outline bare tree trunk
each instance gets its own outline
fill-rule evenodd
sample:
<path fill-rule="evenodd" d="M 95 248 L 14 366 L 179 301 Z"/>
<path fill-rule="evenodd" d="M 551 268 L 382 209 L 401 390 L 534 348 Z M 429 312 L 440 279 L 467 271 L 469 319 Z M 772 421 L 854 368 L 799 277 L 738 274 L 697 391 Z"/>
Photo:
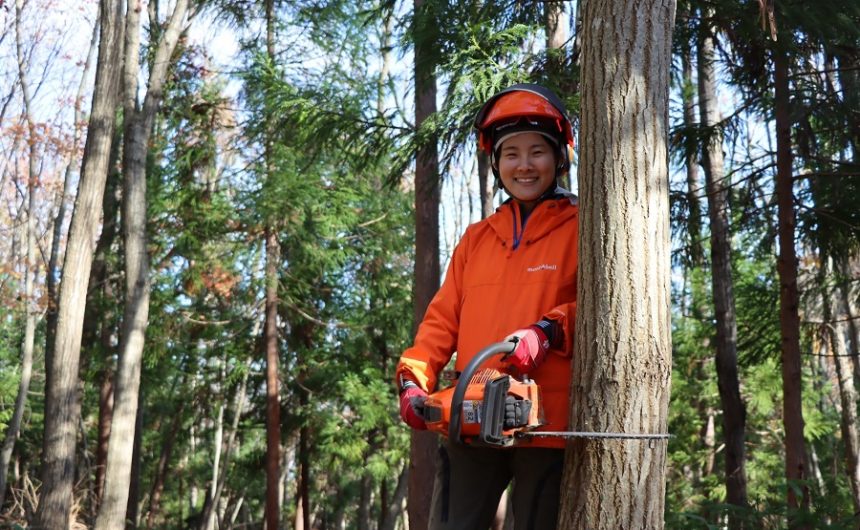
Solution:
<path fill-rule="evenodd" d="M 152 528 L 159 513 L 160 507 L 160 501 L 164 486 L 170 460 L 177 436 L 182 425 L 183 414 L 186 401 L 180 399 L 177 409 L 174 413 L 172 422 L 166 434 L 162 439 L 161 451 L 158 462 L 156 466 L 155 475 L 149 497 L 149 502 L 146 527 L 148 529 Z"/>
<path fill-rule="evenodd" d="M 689 149 L 685 161 L 687 189 L 686 195 L 688 206 L 687 230 L 689 239 L 688 253 L 691 267 L 700 269 L 704 264 L 704 252 L 702 242 L 702 217 L 701 204 L 698 195 L 701 189 L 698 171 L 697 150 Z M 687 44 L 683 44 L 682 57 L 683 84 L 682 89 L 684 126 L 689 129 L 695 126 L 699 122 L 696 118 L 696 102 L 694 97 L 696 90 L 693 80 L 692 52 Z M 694 315 L 700 319 L 702 314 L 696 315 L 698 308 L 694 301 L 693 306 Z M 689 8 L 685 16 L 690 16 Z"/>
<path fill-rule="evenodd" d="M 39 506 L 33 522 L 33 528 L 55 529 L 66 528 L 69 523 L 75 467 L 74 455 L 79 407 L 77 388 L 84 309 L 97 232 L 100 224 L 101 208 L 115 121 L 115 112 L 118 100 L 119 76 L 122 62 L 123 20 L 122 5 L 118 2 L 103 0 L 100 4 L 100 39 L 96 78 L 78 193 L 73 211 L 59 296 L 56 332 L 53 343 L 46 352 L 46 383 L 45 416 L 41 474 L 42 484 Z"/>
<path fill-rule="evenodd" d="M 544 2 L 545 16 L 545 22 L 546 44 L 548 59 L 547 69 L 551 77 L 561 74 L 565 61 L 565 54 L 564 45 L 567 39 L 567 30 L 566 17 L 564 17 L 564 2 Z"/>
<path fill-rule="evenodd" d="M 439 258 L 439 215 L 440 187 L 438 171 L 438 155 L 435 141 L 429 141 L 417 151 L 415 177 L 415 260 L 413 294 L 413 329 L 421 322 L 427 307 L 438 289 L 441 276 Z M 427 431 L 412 431 L 411 435 L 408 498 L 409 523 L 411 530 L 427 530 L 433 488 L 427 486 L 434 483 L 437 436 Z M 436 112 L 436 83 L 433 60 L 435 53 L 432 48 L 434 39 L 425 33 L 434 22 L 427 20 L 428 11 L 425 7 L 425 0 L 414 0 L 415 25 L 413 29 L 415 41 L 415 125 L 419 130 L 431 115 Z"/>
<path fill-rule="evenodd" d="M 804 481 L 808 478 L 805 445 L 803 434 L 804 423 L 802 409 L 801 357 L 799 337 L 799 299 L 797 281 L 797 259 L 795 245 L 795 221 L 791 140 L 791 128 L 788 61 L 785 52 L 774 49 L 774 69 L 776 137 L 776 159 L 777 171 L 775 189 L 777 197 L 779 254 L 777 267 L 780 281 L 780 313 L 781 353 L 783 388 L 783 415 L 786 480 L 801 489 L 801 499 L 797 498 L 794 487 L 787 487 L 787 502 L 790 509 L 808 510 L 809 504 L 809 491 Z M 790 520 L 792 528 L 807 528 L 807 525 L 799 525 Z"/>
<path fill-rule="evenodd" d="M 103 366 L 99 371 L 99 404 L 94 485 L 92 504 L 92 513 L 96 514 L 103 495 L 108 444 L 113 413 L 114 399 L 113 386 L 116 326 L 113 306 L 107 306 L 100 300 L 114 300 L 116 293 L 114 281 L 110 277 L 109 262 L 107 254 L 115 239 L 117 228 L 118 205 L 116 185 L 120 175 L 112 169 L 109 173 L 104 194 L 103 205 L 104 217 L 102 230 L 97 244 L 90 276 L 90 284 L 84 318 L 83 344 L 98 345 L 103 357 Z M 119 155 L 119 138 L 115 138 L 111 151 L 110 167 L 114 168 Z"/>
<path fill-rule="evenodd" d="M 834 315 L 833 306 L 839 307 L 838 293 L 827 285 L 827 277 L 833 275 L 832 259 L 827 258 L 818 278 L 820 288 L 822 292 L 822 309 L 824 324 L 831 347 L 838 383 L 842 438 L 845 448 L 846 470 L 851 488 L 855 515 L 860 513 L 860 435 L 858 431 L 857 393 L 855 388 L 852 365 L 846 345 L 844 315 L 838 313 Z"/>
<path fill-rule="evenodd" d="M 311 530 L 311 516 L 312 516 L 310 504 L 310 477 L 309 430 L 307 426 L 303 426 L 300 430 L 299 449 L 299 455 L 300 477 L 298 493 L 298 500 L 302 508 L 302 527 L 306 530 Z M 307 403 L 302 403 L 302 410 L 307 410 L 305 407 Z"/>
<path fill-rule="evenodd" d="M 99 393 L 99 402 L 98 433 L 96 455 L 95 498 L 95 508 L 97 509 L 100 504 L 104 491 L 105 470 L 107 461 L 108 444 L 113 414 L 114 397 L 113 386 L 113 371 L 105 369 L 101 374 L 101 381 Z"/>
<path fill-rule="evenodd" d="M 223 445 L 223 464 L 213 477 L 213 483 L 210 496 L 204 508 L 200 525 L 200 529 L 213 528 L 216 523 L 216 515 L 221 501 L 223 490 L 226 484 L 228 472 L 242 411 L 244 405 L 247 380 L 251 367 L 249 362 L 243 374 L 243 378 L 237 390 L 233 403 L 233 417 L 227 433 L 226 440 Z M 216 443 L 216 448 L 222 445 L 220 438 Z M 218 418 L 220 424 L 223 418 Z M 218 516 L 217 520 L 222 519 Z"/>
<path fill-rule="evenodd" d="M 139 525 L 140 479 L 141 467 L 141 463 L 140 459 L 143 422 L 143 408 L 138 406 L 135 423 L 131 471 L 128 498 L 126 510 L 126 530 L 135 530 Z"/>
<path fill-rule="evenodd" d="M 278 479 L 280 475 L 280 397 L 278 367 L 279 355 L 277 322 L 278 306 L 278 275 L 280 267 L 280 249 L 277 232 L 272 221 L 267 221 L 266 232 L 266 274 L 264 343 L 266 360 L 266 391 L 267 395 L 266 416 L 267 447 L 266 458 L 266 492 L 265 517 L 267 528 L 271 530 L 280 526 L 280 500 Z M 266 0 L 266 45 L 270 61 L 275 61 L 275 25 L 274 0 Z M 274 178 L 271 141 L 272 125 L 269 124 L 266 131 L 265 148 L 267 179 Z"/>
<path fill-rule="evenodd" d="M 57 213 L 54 220 L 50 255 L 47 270 L 46 281 L 48 304 L 46 315 L 46 347 L 50 347 L 53 342 L 57 317 L 58 287 L 57 282 L 59 273 L 60 253 L 60 243 L 62 239 L 62 229 L 66 214 L 66 203 L 70 195 L 72 183 L 72 174 L 77 162 L 77 147 L 80 139 L 81 129 L 80 124 L 83 118 L 83 111 L 81 107 L 85 89 L 89 80 L 89 75 L 98 45 L 99 24 L 97 20 L 94 26 L 89 49 L 74 102 L 72 147 L 64 173 L 63 187 L 57 198 Z"/>
<path fill-rule="evenodd" d="M 716 329 L 715 345 L 718 386 L 722 411 L 722 424 L 725 447 L 724 466 L 727 502 L 744 508 L 747 504 L 744 443 L 746 411 L 740 392 L 737 359 L 737 330 L 731 259 L 731 236 L 728 213 L 729 203 L 729 185 L 725 176 L 723 154 L 723 136 L 719 128 L 714 61 L 715 35 L 709 21 L 712 13 L 705 13 L 702 20 L 698 52 L 698 67 L 699 101 L 701 126 L 708 131 L 708 141 L 703 150 L 703 166 L 705 174 L 711 237 L 712 283 Z M 729 528 L 742 528 L 742 522 L 730 512 Z"/>
<path fill-rule="evenodd" d="M 571 392 L 571 429 L 582 431 L 643 433 L 666 433 L 668 417 L 668 397 L 671 369 L 669 219 L 668 188 L 668 100 L 671 39 L 675 9 L 675 1 L 594 0 L 583 5 L 582 110 L 579 181 L 581 195 L 578 298 Z M 558 529 L 658 529 L 663 527 L 666 451 L 665 441 L 576 439 L 567 445 Z"/>
<path fill-rule="evenodd" d="M 26 227 L 26 238 L 24 268 L 24 289 L 23 302 L 25 318 L 25 331 L 21 351 L 21 372 L 18 391 L 11 419 L 8 423 L 0 456 L 0 508 L 3 504 L 7 481 L 7 472 L 24 413 L 32 372 L 37 310 L 34 298 L 34 277 L 39 269 L 36 257 L 36 211 L 35 190 L 38 173 L 36 130 L 31 107 L 30 87 L 26 75 L 27 66 L 23 51 L 21 28 L 21 16 L 24 0 L 17 0 L 15 10 L 15 34 L 18 71 L 24 103 L 24 109 L 29 135 L 27 190 Z"/>
<path fill-rule="evenodd" d="M 403 503 L 407 496 L 408 472 L 408 468 L 404 468 L 398 476 L 396 486 L 386 510 L 379 526 L 379 530 L 395 530 L 396 524 L 400 515 Z"/>
<path fill-rule="evenodd" d="M 371 490 L 373 486 L 372 477 L 368 472 L 362 477 L 360 489 L 360 494 L 357 518 L 357 530 L 371 530 L 371 498 L 372 494 Z"/>
<path fill-rule="evenodd" d="M 161 101 L 170 60 L 186 21 L 188 0 L 178 0 L 166 26 L 160 36 L 151 65 L 147 88 L 142 108 L 137 107 L 137 77 L 139 73 L 140 0 L 129 0 L 126 32 L 125 55 L 124 111 L 125 123 L 123 162 L 124 175 L 123 204 L 126 294 L 115 386 L 115 405 L 108 450 L 105 481 L 105 494 L 100 506 L 95 526 L 96 530 L 110 530 L 122 527 L 126 519 L 131 477 L 135 427 L 138 408 L 141 365 L 149 307 L 150 286 L 146 228 L 146 156 L 156 114 Z"/>
<path fill-rule="evenodd" d="M 478 159 L 478 169 L 479 191 L 481 207 L 481 220 L 489 217 L 494 211 L 493 199 L 495 191 L 495 178 L 492 172 L 490 158 L 484 151 L 479 150 L 477 155 Z"/>

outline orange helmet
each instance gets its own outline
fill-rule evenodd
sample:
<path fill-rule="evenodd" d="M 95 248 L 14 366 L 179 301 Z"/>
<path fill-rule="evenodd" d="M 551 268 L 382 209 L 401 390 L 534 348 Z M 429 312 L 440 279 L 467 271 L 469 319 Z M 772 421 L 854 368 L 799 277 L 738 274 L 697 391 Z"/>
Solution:
<path fill-rule="evenodd" d="M 549 137 L 559 149 L 559 173 L 565 173 L 569 168 L 574 141 L 571 124 L 561 100 L 551 91 L 539 85 L 528 83 L 516 84 L 497 93 L 486 102 L 477 114 L 474 124 L 478 134 L 478 148 L 484 151 L 493 158 L 500 139 L 510 132 L 532 130 Z M 495 173 L 495 162 L 493 166 Z"/>

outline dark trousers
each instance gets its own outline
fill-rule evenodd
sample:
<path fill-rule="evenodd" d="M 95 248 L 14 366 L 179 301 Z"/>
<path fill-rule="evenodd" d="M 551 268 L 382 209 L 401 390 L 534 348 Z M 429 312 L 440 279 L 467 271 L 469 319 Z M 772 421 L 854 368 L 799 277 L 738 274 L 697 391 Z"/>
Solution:
<path fill-rule="evenodd" d="M 564 453 L 563 449 L 531 448 L 498 449 L 469 447 L 459 444 L 453 445 L 446 442 L 440 445 L 429 525 L 430 530 L 485 530 L 490 527 L 502 493 L 513 479 L 511 496 L 515 526 L 515 530 L 552 530 L 556 528 Z"/>

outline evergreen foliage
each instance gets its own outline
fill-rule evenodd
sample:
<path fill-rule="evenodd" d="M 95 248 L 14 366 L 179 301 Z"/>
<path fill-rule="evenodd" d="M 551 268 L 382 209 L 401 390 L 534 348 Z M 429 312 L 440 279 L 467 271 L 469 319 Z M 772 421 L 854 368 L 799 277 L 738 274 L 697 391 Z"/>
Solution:
<path fill-rule="evenodd" d="M 240 51 L 227 71 L 220 71 L 210 48 L 186 39 L 177 50 L 147 159 L 152 296 L 142 375 L 138 528 L 197 527 L 211 491 L 222 484 L 217 512 L 225 527 L 261 524 L 265 498 L 266 408 L 265 359 L 261 342 L 264 295 L 264 227 L 275 226 L 281 247 L 278 281 L 283 468 L 283 521 L 294 521 L 301 457 L 309 461 L 311 508 L 319 527 L 382 528 L 390 511 L 403 518 L 397 487 L 408 465 L 409 433 L 399 420 L 392 372 L 400 354 L 411 342 L 414 222 L 411 186 L 415 149 L 438 137 L 441 175 L 449 186 L 473 167 L 472 118 L 482 102 L 499 89 L 516 82 L 540 82 L 558 91 L 574 118 L 579 111 L 578 73 L 572 36 L 562 51 L 545 49 L 544 2 L 427 2 L 428 11 L 416 19 L 410 3 L 391 1 L 276 1 L 277 42 L 275 59 L 266 54 L 260 1 L 218 0 L 199 4 L 217 32 L 229 32 L 240 39 Z M 671 197 L 674 281 L 672 303 L 673 365 L 666 517 L 667 528 L 725 528 L 730 515 L 748 528 L 785 528 L 789 515 L 816 528 L 856 528 L 832 355 L 823 345 L 818 274 L 830 259 L 835 264 L 824 284 L 844 288 L 856 306 L 860 236 L 860 33 L 860 1 L 775 2 L 776 43 L 755 2 L 679 2 L 675 34 L 676 54 L 696 47 L 704 23 L 718 28 L 717 64 L 722 120 L 712 129 L 682 122 L 682 95 L 695 97 L 695 88 L 674 70 Z M 800 257 L 805 436 L 810 451 L 812 504 L 807 513 L 787 513 L 784 469 L 774 172 L 772 53 L 781 48 L 790 56 L 797 247 Z M 710 137 L 723 133 L 726 158 L 741 391 L 746 408 L 748 507 L 727 505 L 723 467 L 720 399 L 716 376 L 710 256 L 698 262 L 690 255 L 694 242 L 708 249 L 709 229 L 704 205 L 697 229 L 691 229 L 692 200 L 706 205 L 704 182 L 691 189 L 680 174 L 688 154 L 699 160 Z M 90 288 L 80 381 L 82 413 L 79 441 L 78 521 L 88 525 L 94 514 L 100 382 L 114 366 L 122 303 L 122 240 L 116 236 L 100 246 L 104 277 Z M 0 525 L 24 524 L 40 463 L 45 359 L 39 345 L 34 377 Z M 14 264 L 0 269 L 0 428 L 5 433 L 17 392 L 23 325 L 17 271 Z M 412 116 L 411 60 L 415 37 L 432 41 L 439 89 L 438 111 L 417 131 Z M 0 183 L 3 200 L 13 206 L 20 200 L 4 175 Z M 13 262 L 20 242 L 0 240 L 0 251 Z M 116 209 L 106 205 L 105 226 L 120 222 Z M 118 195 L 114 173 L 105 202 Z M 844 312 L 832 317 L 847 323 L 858 317 Z M 269 160 L 264 159 L 267 138 L 272 140 Z M 42 325 L 35 344 L 44 344 Z"/>

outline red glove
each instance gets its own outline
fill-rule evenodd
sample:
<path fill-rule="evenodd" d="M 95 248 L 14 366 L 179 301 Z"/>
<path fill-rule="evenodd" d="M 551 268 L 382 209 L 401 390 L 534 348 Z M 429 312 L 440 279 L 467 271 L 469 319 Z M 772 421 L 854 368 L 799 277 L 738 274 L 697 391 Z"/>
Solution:
<path fill-rule="evenodd" d="M 516 346 L 514 350 L 506 359 L 522 373 L 525 374 L 538 367 L 545 360 L 550 343 L 545 332 L 538 325 L 532 325 L 527 328 L 521 329 L 514 332 L 505 339 L 507 341 L 516 342 Z"/>
<path fill-rule="evenodd" d="M 408 382 L 413 384 L 404 387 L 400 394 L 400 416 L 405 423 L 412 428 L 418 430 L 426 430 L 427 428 L 423 415 L 424 402 L 427 398 L 427 393 L 414 383 L 410 381 Z"/>

